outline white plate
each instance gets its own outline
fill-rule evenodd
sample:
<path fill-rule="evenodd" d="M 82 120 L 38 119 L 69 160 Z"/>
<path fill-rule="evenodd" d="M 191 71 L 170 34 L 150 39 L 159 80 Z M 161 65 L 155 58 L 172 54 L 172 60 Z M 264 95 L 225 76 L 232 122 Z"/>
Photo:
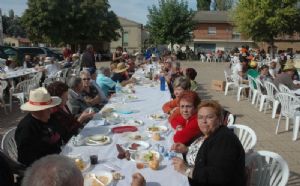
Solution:
<path fill-rule="evenodd" d="M 163 133 L 169 130 L 168 129 L 166 126 L 158 125 L 154 125 L 152 126 L 147 127 L 147 132 L 152 133 Z"/>
<path fill-rule="evenodd" d="M 132 119 L 128 120 L 126 123 L 122 123 L 121 125 L 126 126 L 141 126 L 145 123 L 141 120 L 137 120 Z"/>
<path fill-rule="evenodd" d="M 149 119 L 157 121 L 162 121 L 167 119 L 167 115 L 163 113 L 154 113 L 156 114 L 152 114 L 148 116 Z"/>
<path fill-rule="evenodd" d="M 86 138 L 85 139 L 85 144 L 88 145 L 93 146 L 100 145 L 104 145 L 110 143 L 110 138 L 109 136 L 101 135 L 92 135 L 94 136 L 90 136 Z"/>
<path fill-rule="evenodd" d="M 101 180 L 100 175 L 102 178 L 102 176 L 106 178 L 107 182 L 105 185 L 106 186 L 107 186 L 111 185 L 113 178 L 112 173 L 107 171 L 100 170 L 98 171 L 93 171 L 89 173 L 84 176 L 84 186 L 104 186 L 99 183 L 100 184 L 93 184 L 93 182 L 96 183 L 98 182 L 94 181 L 94 178 L 92 178 L 92 174 L 94 174 L 97 178 Z"/>
<path fill-rule="evenodd" d="M 116 113 L 113 113 L 109 115 L 105 118 L 107 122 L 113 125 L 116 124 L 121 123 L 123 120 L 120 115 Z"/>
<path fill-rule="evenodd" d="M 127 139 L 125 140 L 138 141 L 145 141 L 149 138 L 148 135 L 144 134 L 146 133 L 134 132 L 128 132 L 123 134 L 123 138 Z"/>
<path fill-rule="evenodd" d="M 133 161 L 138 161 L 146 163 L 150 163 L 148 162 L 152 160 L 148 160 L 146 157 L 148 153 L 149 156 L 149 154 L 153 154 L 153 157 L 154 155 L 156 159 L 160 161 L 161 160 L 159 152 L 152 150 L 146 150 L 142 151 L 138 151 L 135 153 L 131 153 L 130 159 Z"/>
<path fill-rule="evenodd" d="M 129 94 L 131 95 L 127 95 L 125 99 L 126 99 L 126 101 L 130 102 L 131 101 L 135 101 L 139 99 L 136 95 Z"/>
<path fill-rule="evenodd" d="M 123 147 L 128 150 L 132 152 L 143 150 L 145 150 L 149 148 L 150 146 L 150 144 L 146 142 L 142 141 L 131 141 L 133 142 L 128 142 L 124 144 L 122 144 Z M 135 144 L 140 145 L 135 149 L 133 149 L 131 148 L 133 144 Z"/>

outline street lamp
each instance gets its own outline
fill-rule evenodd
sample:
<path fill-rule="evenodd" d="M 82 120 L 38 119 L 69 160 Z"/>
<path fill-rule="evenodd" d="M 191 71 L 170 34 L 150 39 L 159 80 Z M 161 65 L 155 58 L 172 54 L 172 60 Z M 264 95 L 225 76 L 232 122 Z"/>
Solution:
<path fill-rule="evenodd" d="M 121 34 L 121 44 L 123 50 L 124 44 L 124 31 L 123 27 L 120 28 Z"/>

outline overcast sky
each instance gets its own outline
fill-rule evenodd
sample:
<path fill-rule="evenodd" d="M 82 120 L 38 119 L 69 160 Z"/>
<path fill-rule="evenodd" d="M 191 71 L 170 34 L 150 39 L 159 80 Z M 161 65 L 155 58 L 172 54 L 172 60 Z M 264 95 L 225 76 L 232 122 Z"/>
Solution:
<path fill-rule="evenodd" d="M 158 0 L 109 0 L 110 6 L 111 4 L 111 9 L 119 16 L 124 17 L 137 22 L 141 23 L 146 24 L 147 21 L 148 7 L 154 4 L 158 5 Z M 27 0 L 0 0 L 0 7 L 2 11 L 3 14 L 7 14 L 10 9 L 14 10 L 15 14 L 21 16 L 26 8 L 27 8 Z M 196 0 L 188 0 L 189 8 L 196 10 Z"/>

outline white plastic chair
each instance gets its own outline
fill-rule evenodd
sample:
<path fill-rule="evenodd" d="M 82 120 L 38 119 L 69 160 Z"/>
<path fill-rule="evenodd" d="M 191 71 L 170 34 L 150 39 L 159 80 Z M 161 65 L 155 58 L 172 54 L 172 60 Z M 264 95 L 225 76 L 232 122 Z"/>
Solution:
<path fill-rule="evenodd" d="M 224 95 L 226 96 L 228 93 L 228 91 L 230 87 L 234 88 L 238 86 L 236 83 L 226 70 L 224 70 L 226 84 L 225 87 L 225 91 Z"/>
<path fill-rule="evenodd" d="M 252 104 L 254 104 L 256 99 L 257 93 L 258 92 L 256 88 L 255 89 L 256 82 L 255 84 L 255 80 L 252 76 L 248 75 L 249 85 L 250 88 L 249 93 L 249 100 L 250 100 Z"/>
<path fill-rule="evenodd" d="M 271 101 L 273 103 L 272 108 L 272 118 L 275 118 L 277 109 L 279 104 L 279 102 L 275 97 L 275 95 L 279 92 L 277 88 L 272 82 L 266 81 L 264 83 L 267 93 L 266 102 L 264 110 L 264 113 L 266 113 L 267 106 L 270 104 Z"/>
<path fill-rule="evenodd" d="M 14 160 L 17 161 L 18 158 L 17 147 L 14 137 L 15 135 L 16 127 L 12 127 L 14 128 L 9 129 L 4 135 L 2 139 L 1 145 L 1 149 Z"/>
<path fill-rule="evenodd" d="M 259 151 L 252 153 L 247 157 L 246 158 L 246 165 L 250 171 L 250 185 L 261 186 L 284 186 L 287 184 L 289 176 L 289 168 L 287 162 L 278 154 L 273 152 L 267 151 Z"/>
<path fill-rule="evenodd" d="M 205 62 L 206 58 L 203 54 L 200 54 L 200 56 L 201 62 Z"/>
<path fill-rule="evenodd" d="M 212 59 L 210 54 L 206 54 L 206 62 L 212 62 Z"/>
<path fill-rule="evenodd" d="M 6 104 L 4 98 L 4 91 L 7 87 L 8 85 L 7 81 L 0 81 L 0 106 L 4 108 L 5 115 L 6 113 L 7 115 Z"/>
<path fill-rule="evenodd" d="M 294 119 L 293 134 L 292 140 L 296 140 L 298 135 L 299 129 L 300 117 L 300 113 L 296 109 L 300 107 L 300 100 L 297 96 L 287 93 L 278 93 L 277 97 L 281 105 L 281 111 L 278 120 L 275 133 L 278 134 L 279 124 L 280 126 L 280 121 L 282 116 L 286 117 L 286 126 L 285 130 L 288 131 L 289 129 L 289 119 Z"/>
<path fill-rule="evenodd" d="M 256 103 L 256 107 L 258 106 L 258 102 L 260 104 L 259 109 L 260 110 L 262 110 L 263 106 L 267 96 L 265 93 L 264 95 L 263 88 L 264 87 L 263 84 L 259 78 L 256 78 L 255 81 L 257 88 L 257 96 Z"/>
<path fill-rule="evenodd" d="M 233 129 L 235 134 L 236 134 L 244 148 L 245 152 L 250 152 L 248 151 L 253 150 L 257 142 L 257 137 L 254 131 L 249 127 L 245 125 L 237 124 L 232 125 L 228 126 L 228 128 Z"/>
<path fill-rule="evenodd" d="M 242 81 L 241 77 L 237 75 L 234 77 L 233 78 L 236 83 L 237 84 L 238 84 L 237 100 L 238 101 L 240 101 L 241 95 L 241 93 L 247 89 L 248 88 L 250 87 L 248 86 L 250 85 L 241 83 Z"/>
<path fill-rule="evenodd" d="M 20 82 L 15 86 L 17 87 L 12 87 L 10 90 L 10 111 L 12 111 L 12 98 L 15 97 L 19 100 L 20 104 L 21 105 L 25 103 L 25 99 L 28 99 L 29 93 L 29 91 L 35 88 L 35 85 L 33 84 L 31 79 L 27 79 Z"/>
<path fill-rule="evenodd" d="M 234 125 L 235 120 L 235 116 L 233 114 L 229 114 L 227 120 L 227 126 L 231 126 Z"/>
<path fill-rule="evenodd" d="M 283 84 L 279 84 L 278 88 L 280 92 L 284 93 L 288 93 L 293 94 L 289 88 L 285 85 Z"/>

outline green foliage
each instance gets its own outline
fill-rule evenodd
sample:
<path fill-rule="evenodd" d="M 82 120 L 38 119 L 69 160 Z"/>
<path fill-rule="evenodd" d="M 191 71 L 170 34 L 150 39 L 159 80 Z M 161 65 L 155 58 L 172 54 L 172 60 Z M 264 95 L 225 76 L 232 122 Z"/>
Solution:
<path fill-rule="evenodd" d="M 300 26 L 299 22 L 300 18 L 300 11 L 296 4 L 298 0 L 285 0 L 281 1 L 273 0 L 240 0 L 235 8 L 231 13 L 231 17 L 232 17 L 237 27 L 238 31 L 242 33 L 256 41 L 264 41 L 273 44 L 274 38 L 282 34 L 292 34 L 300 31 Z"/>
<path fill-rule="evenodd" d="M 216 9 L 220 11 L 225 11 L 231 9 L 233 5 L 233 0 L 216 0 Z"/>
<path fill-rule="evenodd" d="M 26 33 L 24 29 L 21 24 L 21 18 L 17 16 L 14 15 L 14 11 L 12 10 L 9 11 L 9 16 L 4 15 L 2 16 L 3 32 L 6 35 L 14 37 L 26 37 Z"/>
<path fill-rule="evenodd" d="M 210 10 L 210 5 L 211 1 L 209 0 L 197 0 L 197 9 L 200 10 Z"/>
<path fill-rule="evenodd" d="M 22 22 L 31 40 L 35 42 L 50 42 L 55 44 L 62 43 L 76 44 L 77 43 L 84 43 L 102 41 L 108 41 L 115 40 L 120 36 L 116 31 L 120 28 L 120 24 L 114 12 L 108 10 L 110 6 L 107 0 L 50 0 L 28 0 L 28 7 L 22 17 Z"/>
<path fill-rule="evenodd" d="M 188 9 L 188 5 L 186 1 L 181 0 L 180 2 L 176 0 L 160 0 L 158 7 L 154 5 L 148 8 L 149 13 L 148 18 L 147 28 L 149 29 L 150 35 L 150 39 L 156 44 L 177 43 L 181 44 L 188 40 L 191 36 L 190 33 L 193 29 L 196 23 L 192 20 L 194 15 L 193 11 Z"/>

